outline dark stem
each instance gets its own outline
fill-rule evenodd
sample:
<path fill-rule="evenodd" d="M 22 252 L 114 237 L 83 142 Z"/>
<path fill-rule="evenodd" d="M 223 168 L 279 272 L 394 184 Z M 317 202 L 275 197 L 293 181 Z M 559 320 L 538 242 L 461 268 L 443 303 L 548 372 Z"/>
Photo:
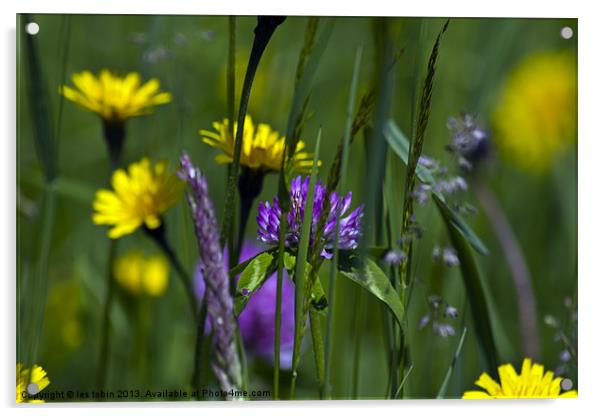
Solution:
<path fill-rule="evenodd" d="M 122 122 L 112 122 L 103 120 L 103 129 L 105 140 L 107 146 L 110 162 L 111 171 L 118 169 L 121 165 L 121 158 L 125 134 L 125 124 Z"/>
<path fill-rule="evenodd" d="M 225 214 L 221 232 L 220 241 L 228 241 L 228 245 L 232 254 L 234 251 L 234 228 L 235 192 L 236 182 L 239 175 L 240 165 L 240 157 L 241 153 L 245 119 L 251 92 L 252 85 L 259 62 L 268 43 L 277 27 L 284 21 L 285 17 L 279 16 L 259 16 L 257 25 L 254 30 L 255 36 L 243 84 L 238 115 L 236 135 L 234 145 L 233 162 L 229 169 L 229 175 L 227 185 L 225 205 Z"/>
<path fill-rule="evenodd" d="M 237 240 L 232 253 L 229 257 L 229 268 L 231 269 L 236 266 L 239 262 L 246 228 L 255 199 L 258 197 L 262 189 L 265 172 L 261 170 L 256 170 L 244 167 L 238 181 L 238 188 L 240 199 L 239 226 Z"/>
<path fill-rule="evenodd" d="M 203 350 L 204 340 L 204 331 L 207 314 L 207 306 L 206 295 L 198 306 L 192 283 L 187 273 L 166 238 L 164 222 L 158 228 L 154 229 L 144 228 L 148 236 L 161 248 L 168 258 L 172 266 L 176 271 L 187 293 L 195 326 L 196 335 L 194 365 L 192 379 L 192 385 L 197 389 L 201 389 L 201 357 L 205 355 Z"/>
<path fill-rule="evenodd" d="M 192 315 L 196 320 L 197 314 L 197 303 L 193 288 L 187 272 L 185 270 L 175 253 L 167 241 L 165 234 L 165 227 L 163 221 L 160 226 L 154 229 L 151 229 L 144 227 L 146 233 L 163 251 L 168 258 L 172 266 L 176 271 L 178 276 L 183 284 L 189 300 Z"/>

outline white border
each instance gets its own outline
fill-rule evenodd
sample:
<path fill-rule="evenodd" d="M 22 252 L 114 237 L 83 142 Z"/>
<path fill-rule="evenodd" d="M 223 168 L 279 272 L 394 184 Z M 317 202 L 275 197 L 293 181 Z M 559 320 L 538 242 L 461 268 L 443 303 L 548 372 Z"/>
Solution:
<path fill-rule="evenodd" d="M 110 404 L 109 408 L 126 407 L 130 411 L 143 411 L 150 414 L 164 414 L 167 407 L 176 407 L 179 413 L 217 413 L 245 415 L 327 413 L 342 411 L 351 415 L 365 414 L 375 408 L 384 414 L 505 415 L 509 413 L 537 412 L 548 415 L 581 414 L 595 408 L 601 375 L 600 310 L 601 284 L 599 242 L 602 233 L 599 197 L 601 185 L 597 177 L 602 151 L 602 138 L 599 112 L 602 95 L 599 78 L 602 74 L 600 58 L 600 14 L 595 11 L 594 2 L 562 1 L 529 2 L 522 0 L 508 0 L 496 2 L 457 0 L 447 1 L 399 1 L 372 0 L 354 3 L 307 0 L 270 1 L 266 0 L 204 1 L 178 0 L 138 0 L 104 1 L 26 0 L 12 3 L 0 2 L 3 40 L 2 60 L 6 63 L 0 67 L 3 96 L 1 100 L 0 125 L 4 133 L 0 139 L 2 162 L 0 166 L 2 178 L 0 228 L 3 235 L 0 262 L 4 266 L 2 298 L 2 330 L 0 380 L 0 404 L 11 407 L 14 399 L 14 314 L 15 231 L 15 14 L 19 12 L 54 13 L 168 14 L 260 14 L 374 16 L 372 15 L 499 17 L 577 17 L 579 42 L 579 210 L 580 358 L 579 376 L 580 394 L 577 400 L 502 402 L 495 403 L 450 401 L 362 402 L 345 402 L 247 403 L 243 406 L 224 403 L 219 405 L 163 404 L 153 406 Z M 50 405 L 44 409 L 55 414 L 78 413 L 104 414 L 107 410 L 99 405 L 72 406 Z"/>

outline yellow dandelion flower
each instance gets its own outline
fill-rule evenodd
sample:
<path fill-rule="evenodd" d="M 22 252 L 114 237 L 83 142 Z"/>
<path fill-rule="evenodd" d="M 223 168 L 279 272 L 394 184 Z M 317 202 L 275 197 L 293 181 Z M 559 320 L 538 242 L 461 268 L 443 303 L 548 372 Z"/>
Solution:
<path fill-rule="evenodd" d="M 505 364 L 498 367 L 500 383 L 492 379 L 487 373 L 482 373 L 475 384 L 486 391 L 478 390 L 466 391 L 462 398 L 467 399 L 523 398 L 570 398 L 577 397 L 577 390 L 572 390 L 560 393 L 562 377 L 554 377 L 553 371 L 544 371 L 543 365 L 537 364 L 532 364 L 532 360 L 527 358 L 523 361 L 521 373 L 517 374 L 514 368 L 511 364 Z"/>
<path fill-rule="evenodd" d="M 576 141 L 577 111 L 577 70 L 575 56 L 569 52 L 546 52 L 531 55 L 518 65 L 510 75 L 504 88 L 498 105 L 492 116 L 493 128 L 500 148 L 508 159 L 523 168 L 535 171 L 544 171 L 551 166 L 557 156 L 566 150 Z"/>
<path fill-rule="evenodd" d="M 59 92 L 67 99 L 79 105 L 86 110 L 96 113 L 109 123 L 121 123 L 132 117 L 151 113 L 155 106 L 165 104 L 171 101 L 171 94 L 167 92 L 161 92 L 159 79 L 153 78 L 142 85 L 140 74 L 135 72 L 130 72 L 124 77 L 120 77 L 103 68 L 98 77 L 88 71 L 72 74 L 72 80 L 75 88 L 64 85 L 59 88 Z"/>
<path fill-rule="evenodd" d="M 260 170 L 266 172 L 276 172 L 280 171 L 285 144 L 285 138 L 267 124 L 260 123 L 256 125 L 248 114 L 245 119 L 240 162 L 242 166 L 255 170 Z M 213 127 L 216 131 L 200 130 L 203 142 L 223 152 L 214 159 L 221 164 L 227 164 L 233 162 L 234 146 L 234 140 L 229 133 L 229 120 L 224 118 L 223 122 L 214 122 Z M 309 173 L 313 164 L 313 154 L 304 151 L 305 143 L 299 140 L 296 147 L 292 162 L 293 170 L 298 173 Z M 234 123 L 234 135 L 236 136 L 237 127 L 238 123 Z"/>
<path fill-rule="evenodd" d="M 155 255 L 148 257 L 139 251 L 133 250 L 121 256 L 115 261 L 114 268 L 114 276 L 117 282 L 126 290 L 134 295 L 145 294 L 156 297 L 163 295 L 167 289 L 169 277 L 169 266 L 166 259 L 160 255 Z"/>
<path fill-rule="evenodd" d="M 41 366 L 35 365 L 30 369 L 28 368 L 24 368 L 23 364 L 17 362 L 16 369 L 16 403 L 43 403 L 44 400 L 29 398 L 45 389 L 50 383 L 50 381 L 45 370 Z"/>
<path fill-rule="evenodd" d="M 147 157 L 138 162 L 130 164 L 127 172 L 123 169 L 119 169 L 114 172 L 112 178 L 112 186 L 113 190 L 101 189 L 97 191 L 93 205 L 95 212 L 92 217 L 94 223 L 100 225 L 110 225 L 114 227 L 107 232 L 109 237 L 115 239 L 134 232 L 138 228 L 143 225 L 150 229 L 157 229 L 161 224 L 160 216 L 178 200 L 182 193 L 184 185 L 174 173 L 167 171 L 166 162 L 157 162 L 153 168 Z"/>

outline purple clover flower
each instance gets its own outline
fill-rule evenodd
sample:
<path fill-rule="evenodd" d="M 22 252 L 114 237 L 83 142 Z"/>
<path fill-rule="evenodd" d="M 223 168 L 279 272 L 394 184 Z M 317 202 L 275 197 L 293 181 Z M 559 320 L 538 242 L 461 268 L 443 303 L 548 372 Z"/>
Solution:
<path fill-rule="evenodd" d="M 219 232 L 213 205 L 209 197 L 206 179 L 197 168 L 193 166 L 187 154 L 181 156 L 181 170 L 177 175 L 183 180 L 188 182 L 190 189 L 188 199 L 197 238 L 199 244 L 200 260 L 206 287 L 207 311 L 214 328 L 214 340 L 216 348 L 216 362 L 212 363 L 212 368 L 219 382 L 222 389 L 227 390 L 234 388 L 240 388 L 242 379 L 240 361 L 236 344 L 236 325 L 233 300 L 229 290 L 229 274 L 223 260 L 223 255 L 219 240 Z"/>
<path fill-rule="evenodd" d="M 330 259 L 334 250 L 337 216 L 337 212 L 339 219 L 339 248 L 351 250 L 357 248 L 361 234 L 361 219 L 363 215 L 363 206 L 359 206 L 348 215 L 343 217 L 350 207 L 353 192 L 349 192 L 345 197 L 339 196 L 336 192 L 332 192 L 328 197 L 326 187 L 319 181 L 314 188 L 314 202 L 310 235 L 310 247 L 314 242 L 317 226 L 323 209 L 329 209 L 327 220 L 323 231 L 322 240 L 324 247 L 321 253 L 323 257 Z M 285 243 L 286 247 L 293 248 L 297 247 L 301 238 L 301 231 L 310 178 L 298 176 L 291 183 L 290 195 L 291 209 L 287 216 L 288 228 Z M 266 201 L 259 204 L 257 219 L 258 227 L 258 237 L 262 242 L 272 245 L 278 245 L 279 239 L 281 210 L 279 206 L 277 197 L 275 197 L 272 204 Z"/>
<path fill-rule="evenodd" d="M 246 306 L 238 317 L 238 322 L 244 345 L 246 350 L 265 361 L 273 364 L 274 352 L 276 295 L 277 285 L 277 273 L 273 273 L 265 282 L 250 298 Z M 292 366 L 292 357 L 294 342 L 294 283 L 284 272 L 282 290 L 281 325 L 281 335 L 280 368 L 289 370 Z M 198 298 L 202 299 L 205 292 L 205 284 L 202 267 L 198 263 L 195 275 L 195 291 Z M 258 246 L 244 242 L 241 251 L 241 263 L 261 252 Z M 209 316 L 205 326 L 206 334 L 210 331 L 211 325 Z M 228 264 L 228 252 L 224 251 L 224 264 Z"/>

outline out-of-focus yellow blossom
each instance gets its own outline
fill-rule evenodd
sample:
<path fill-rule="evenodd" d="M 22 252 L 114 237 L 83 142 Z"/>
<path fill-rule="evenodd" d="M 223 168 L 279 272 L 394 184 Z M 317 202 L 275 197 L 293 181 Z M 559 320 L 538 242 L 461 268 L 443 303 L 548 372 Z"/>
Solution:
<path fill-rule="evenodd" d="M 62 349 L 66 346 L 69 350 L 74 350 L 80 347 L 83 343 L 85 339 L 85 331 L 82 322 L 82 303 L 80 289 L 75 279 L 64 279 L 53 284 L 48 298 L 47 311 L 47 315 L 54 316 L 52 320 L 47 321 L 46 330 L 46 337 L 54 343 L 54 348 Z M 61 345 L 57 348 L 57 344 Z"/>
<path fill-rule="evenodd" d="M 123 255 L 116 260 L 114 264 L 114 276 L 116 280 L 125 290 L 134 295 L 145 294 L 156 297 L 163 295 L 167 289 L 169 277 L 169 266 L 167 261 L 163 256 L 159 255 L 145 256 L 141 251 L 133 250 Z"/>
<path fill-rule="evenodd" d="M 129 118 L 151 113 L 155 106 L 171 102 L 171 93 L 160 91 L 160 81 L 154 77 L 142 85 L 140 74 L 132 71 L 123 77 L 118 76 L 103 68 L 97 77 L 89 71 L 85 71 L 73 74 L 72 79 L 75 88 L 63 85 L 59 90 L 67 99 L 74 102 L 87 110 L 98 114 L 106 121 L 112 123 L 121 123 Z"/>
<path fill-rule="evenodd" d="M 267 124 L 260 123 L 256 125 L 248 114 L 245 119 L 240 162 L 242 166 L 266 172 L 276 172 L 280 171 L 285 144 L 285 137 L 281 136 Z M 227 164 L 233 162 L 234 146 L 234 140 L 229 133 L 229 120 L 224 118 L 223 122 L 214 122 L 213 127 L 216 131 L 200 130 L 200 134 L 204 143 L 222 151 L 215 159 L 219 164 Z M 299 139 L 291 162 L 294 173 L 309 173 L 313 164 L 313 154 L 303 151 L 305 143 Z M 234 123 L 234 136 L 236 136 L 238 123 Z"/>
<path fill-rule="evenodd" d="M 577 397 L 577 390 L 572 390 L 560 393 L 562 377 L 554 377 L 553 371 L 544 371 L 543 365 L 537 364 L 532 364 L 532 360 L 527 358 L 523 361 L 521 373 L 517 374 L 514 368 L 511 364 L 505 364 L 498 367 L 500 383 L 492 379 L 487 373 L 482 373 L 475 384 L 486 391 L 479 390 L 467 391 L 463 394 L 463 399 L 484 399 L 507 398 L 572 398 Z"/>
<path fill-rule="evenodd" d="M 33 398 L 29 399 L 30 395 L 37 394 L 47 387 L 50 383 L 50 381 L 45 370 L 41 366 L 35 365 L 30 369 L 28 368 L 24 368 L 23 364 L 17 362 L 16 369 L 16 403 L 43 403 L 43 400 Z"/>
<path fill-rule="evenodd" d="M 503 90 L 499 104 L 493 114 L 493 123 L 495 135 L 500 148 L 507 158 L 521 167 L 535 171 L 544 171 L 550 167 L 557 155 L 562 153 L 576 141 L 577 103 L 577 68 L 575 55 L 564 50 L 563 52 L 542 52 L 531 55 L 521 62 L 511 73 Z"/>
<path fill-rule="evenodd" d="M 112 186 L 113 190 L 101 189 L 97 191 L 93 205 L 95 212 L 92 217 L 94 224 L 114 226 L 108 233 L 109 237 L 115 239 L 133 232 L 139 227 L 144 225 L 150 229 L 155 229 L 161 225 L 160 216 L 180 199 L 185 183 L 178 179 L 174 172 L 167 172 L 167 166 L 165 162 L 157 162 L 154 167 L 146 157 L 140 161 L 129 165 L 127 173 L 124 169 L 119 169 L 114 172 L 112 178 Z"/>

